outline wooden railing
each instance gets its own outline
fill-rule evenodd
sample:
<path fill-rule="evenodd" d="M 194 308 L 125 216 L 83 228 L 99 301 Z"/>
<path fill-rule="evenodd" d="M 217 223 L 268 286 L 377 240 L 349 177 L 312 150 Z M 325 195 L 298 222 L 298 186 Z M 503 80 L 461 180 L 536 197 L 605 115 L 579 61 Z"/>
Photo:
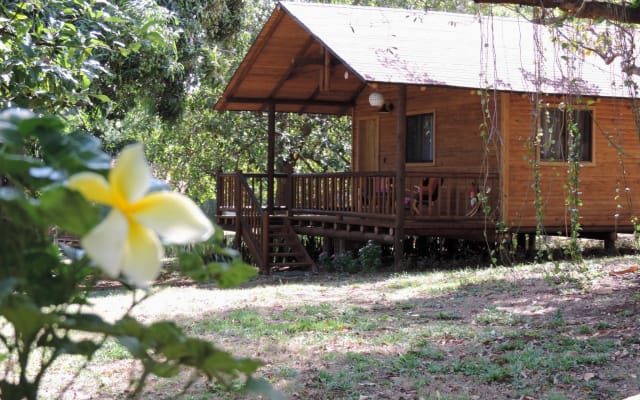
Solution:
<path fill-rule="evenodd" d="M 395 212 L 395 200 L 393 189 L 395 182 L 395 174 L 391 172 L 379 172 L 375 173 L 336 173 L 314 174 L 295 174 L 291 176 L 293 189 L 291 210 L 295 213 L 303 213 L 307 212 L 333 214 L 347 213 L 352 214 L 372 214 L 380 216 L 393 216 Z"/>
<path fill-rule="evenodd" d="M 327 214 L 335 215 L 374 216 L 381 218 L 392 218 L 396 215 L 395 172 L 356 172 L 354 173 L 286 174 L 275 174 L 274 208 L 286 208 L 290 213 Z M 407 218 L 452 219 L 482 217 L 485 211 L 497 212 L 499 203 L 499 183 L 497 174 L 425 172 L 407 172 L 405 179 L 403 204 Z M 238 213 L 238 202 L 242 201 L 241 210 L 256 214 L 267 206 L 267 174 L 249 174 L 235 173 L 218 175 L 218 213 Z M 415 189 L 423 184 L 427 179 L 438 179 L 438 194 L 419 204 Z M 247 196 L 251 193 L 253 197 L 250 202 L 248 198 L 237 199 L 238 193 Z M 259 222 L 251 220 L 257 229 Z"/>
<path fill-rule="evenodd" d="M 410 205 L 410 210 L 408 214 L 418 218 L 461 218 L 484 217 L 486 212 L 494 215 L 498 210 L 500 192 L 498 174 L 494 173 L 480 175 L 476 173 L 438 173 L 426 174 L 422 172 L 408 172 L 405 179 Z M 438 180 L 437 197 L 431 201 L 423 199 L 423 204 L 418 205 L 419 214 L 411 205 L 412 200 L 417 202 L 416 189 L 423 186 L 427 178 Z"/>
<path fill-rule="evenodd" d="M 246 176 L 239 172 L 236 175 L 236 183 L 239 189 L 235 193 L 236 199 L 235 204 L 236 206 L 235 211 L 237 216 L 236 223 L 240 225 L 236 231 L 242 232 L 246 243 L 251 249 L 252 254 L 260 256 L 256 263 L 263 270 L 266 266 L 269 249 L 269 239 L 268 235 L 269 227 L 269 215 L 263 210 L 263 206 L 255 195 L 252 187 L 246 177 Z"/>
<path fill-rule="evenodd" d="M 268 197 L 268 191 L 267 186 L 268 182 L 268 178 L 267 174 L 257 173 L 247 173 L 238 172 L 234 173 L 219 173 L 217 176 L 217 205 L 220 212 L 236 212 L 236 203 L 235 194 L 239 188 L 238 185 L 238 176 L 244 176 L 247 187 L 250 188 L 257 202 L 263 207 L 267 207 Z M 288 174 L 275 174 L 274 203 L 274 208 L 282 208 L 286 207 L 289 201 L 287 197 L 289 192 L 288 185 Z"/>

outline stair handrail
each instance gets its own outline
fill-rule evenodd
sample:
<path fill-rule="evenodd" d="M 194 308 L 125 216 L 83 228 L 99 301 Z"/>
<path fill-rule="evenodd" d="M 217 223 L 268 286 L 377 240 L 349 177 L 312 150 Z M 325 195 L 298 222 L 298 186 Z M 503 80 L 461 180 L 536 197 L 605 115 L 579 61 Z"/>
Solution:
<path fill-rule="evenodd" d="M 237 220 L 242 234 L 252 254 L 256 259 L 256 263 L 263 272 L 267 268 L 268 248 L 269 215 L 265 212 L 243 173 L 239 170 L 236 174 L 239 188 L 237 192 L 238 198 L 236 202 L 237 208 Z"/>

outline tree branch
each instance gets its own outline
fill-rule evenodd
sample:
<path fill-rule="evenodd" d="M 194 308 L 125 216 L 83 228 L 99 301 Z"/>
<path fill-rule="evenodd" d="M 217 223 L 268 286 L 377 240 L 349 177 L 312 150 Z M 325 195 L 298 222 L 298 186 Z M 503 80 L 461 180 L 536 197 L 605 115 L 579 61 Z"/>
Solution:
<path fill-rule="evenodd" d="M 595 19 L 603 18 L 612 21 L 624 23 L 632 23 L 636 24 L 640 23 L 640 8 L 633 8 L 628 4 L 619 4 L 602 1 L 564 0 L 474 0 L 475 3 L 494 4 L 510 4 L 544 8 L 549 9 L 559 9 L 576 18 Z"/>

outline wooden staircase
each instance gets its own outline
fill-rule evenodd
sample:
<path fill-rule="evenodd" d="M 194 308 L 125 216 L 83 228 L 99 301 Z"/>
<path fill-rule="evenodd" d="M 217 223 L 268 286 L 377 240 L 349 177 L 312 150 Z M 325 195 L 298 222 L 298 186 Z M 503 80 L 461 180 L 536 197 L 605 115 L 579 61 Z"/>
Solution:
<path fill-rule="evenodd" d="M 298 235 L 293 229 L 288 219 L 284 216 L 271 216 L 269 219 L 269 225 L 268 234 L 269 238 L 268 245 L 269 249 L 264 272 L 268 274 L 272 272 L 285 271 L 296 269 L 312 269 L 315 273 L 315 264 L 307 252 Z"/>
<path fill-rule="evenodd" d="M 218 186 L 218 196 L 224 203 L 233 204 L 233 207 L 225 207 L 223 212 L 217 212 L 217 223 L 224 229 L 234 230 L 236 234 L 235 247 L 240 247 L 242 240 L 251 254 L 254 262 L 263 274 L 294 269 L 310 269 L 315 271 L 315 264 L 307 252 L 288 219 L 285 209 L 281 207 L 270 210 L 257 198 L 253 186 L 249 184 L 245 175 L 238 171 L 233 179 L 229 180 L 224 184 Z M 223 199 L 221 189 L 224 185 L 226 191 L 233 194 L 233 199 Z"/>

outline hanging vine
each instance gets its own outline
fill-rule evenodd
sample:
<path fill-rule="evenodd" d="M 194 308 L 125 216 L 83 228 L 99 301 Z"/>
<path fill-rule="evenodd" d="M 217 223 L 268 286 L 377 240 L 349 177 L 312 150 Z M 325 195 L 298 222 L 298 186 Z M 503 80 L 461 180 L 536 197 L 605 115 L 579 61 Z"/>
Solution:
<path fill-rule="evenodd" d="M 538 150 L 542 142 L 541 120 L 543 100 L 542 97 L 542 87 L 543 61 L 543 46 L 541 40 L 541 26 L 535 24 L 534 29 L 534 50 L 536 55 L 534 59 L 535 91 L 530 98 L 533 108 L 533 115 L 531 131 L 531 139 L 528 144 L 530 145 L 529 151 L 533 182 L 532 187 L 534 194 L 534 203 L 536 227 L 535 233 L 537 242 L 544 243 L 543 238 L 545 234 L 544 223 L 544 207 L 541 185 L 541 175 L 540 161 L 538 154 Z M 542 259 L 544 248 L 540 246 L 536 254 L 536 260 Z"/>
<path fill-rule="evenodd" d="M 491 209 L 489 198 L 501 192 L 488 186 L 492 153 L 496 160 L 496 165 L 501 165 L 501 153 L 499 149 L 502 139 L 498 121 L 499 115 L 498 109 L 499 103 L 498 93 L 495 83 L 497 79 L 496 54 L 494 45 L 495 41 L 488 38 L 494 38 L 493 13 L 490 7 L 487 17 L 480 18 L 481 39 L 480 54 L 482 84 L 484 89 L 478 91 L 482 112 L 482 121 L 480 125 L 480 135 L 483 141 L 483 157 L 480 171 L 482 184 L 479 186 L 485 190 L 477 192 L 477 200 L 481 203 L 485 221 L 484 238 L 488 248 L 492 249 L 490 255 L 493 263 L 497 263 L 497 255 L 489 237 L 488 227 L 490 223 L 498 228 L 496 233 L 498 252 L 504 254 L 504 246 L 508 232 L 505 224 L 498 212 L 501 208 L 502 197 L 498 199 L 495 203 L 496 210 Z M 498 187 L 503 187 L 503 174 L 499 174 Z M 491 61 L 492 76 L 490 78 L 488 68 Z M 503 262 L 508 261 L 505 257 L 501 257 Z"/>
<path fill-rule="evenodd" d="M 556 63 L 562 63 L 566 71 L 563 79 L 569 84 L 568 91 L 564 97 L 564 101 L 556 105 L 566 118 L 565 122 L 566 126 L 564 132 L 566 136 L 567 146 L 566 165 L 565 202 L 566 214 L 569 220 L 565 222 L 564 231 L 568 234 L 570 239 L 564 253 L 574 261 L 582 262 L 582 251 L 580 243 L 580 233 L 582 229 L 580 210 L 583 204 L 581 197 L 582 193 L 580 189 L 580 177 L 582 157 L 581 146 L 583 133 L 575 118 L 576 104 L 581 102 L 580 94 L 573 83 L 580 79 L 579 72 L 580 64 L 576 58 L 577 50 L 570 44 L 578 42 L 582 28 L 579 24 L 567 28 L 567 32 L 563 32 L 564 26 L 552 26 L 551 31 L 556 38 L 567 37 L 570 41 L 566 42 L 559 40 L 555 40 L 555 53 L 557 58 Z"/>

